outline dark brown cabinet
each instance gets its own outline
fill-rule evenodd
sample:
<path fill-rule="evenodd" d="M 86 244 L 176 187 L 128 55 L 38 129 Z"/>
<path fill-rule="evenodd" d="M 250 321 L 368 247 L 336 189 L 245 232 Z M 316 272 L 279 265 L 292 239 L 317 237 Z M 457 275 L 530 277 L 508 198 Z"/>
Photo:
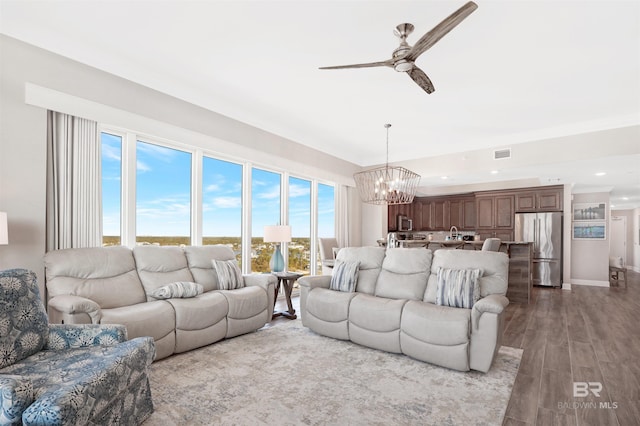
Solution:
<path fill-rule="evenodd" d="M 499 238 L 504 241 L 512 241 L 514 236 L 514 194 L 482 194 L 476 196 L 476 214 L 477 224 L 476 228 L 481 240 L 488 238 Z"/>
<path fill-rule="evenodd" d="M 397 231 L 397 215 L 404 215 L 413 220 L 413 230 L 418 231 L 449 231 L 453 225 L 460 231 L 476 231 L 482 239 L 493 237 L 499 238 L 504 241 L 512 241 L 514 237 L 514 221 L 516 212 L 563 211 L 563 198 L 564 190 L 562 185 L 515 190 L 502 190 L 442 196 L 424 197 L 415 197 L 413 204 L 401 205 L 392 205 L 388 207 L 388 231 Z"/>
<path fill-rule="evenodd" d="M 413 219 L 413 204 L 400 204 L 396 205 L 388 205 L 388 231 L 397 231 L 397 217 L 400 215 L 410 217 L 408 218 Z M 416 229 L 415 224 L 414 225 L 414 229 Z"/>
<path fill-rule="evenodd" d="M 452 225 L 461 230 L 475 230 L 476 222 L 475 199 L 471 196 L 466 196 L 462 197 L 456 196 L 447 196 L 443 197 L 424 197 L 416 198 L 413 203 L 414 225 L 414 230 L 425 231 L 449 231 Z"/>
<path fill-rule="evenodd" d="M 517 193 L 515 197 L 516 206 L 515 208 L 516 212 L 536 212 L 563 211 L 563 189 L 561 186 L 547 189 L 542 189 Z"/>

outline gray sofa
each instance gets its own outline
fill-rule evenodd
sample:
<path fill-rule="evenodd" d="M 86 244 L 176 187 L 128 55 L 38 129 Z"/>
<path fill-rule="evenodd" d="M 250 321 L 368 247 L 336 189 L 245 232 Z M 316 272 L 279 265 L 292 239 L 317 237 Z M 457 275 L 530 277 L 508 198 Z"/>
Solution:
<path fill-rule="evenodd" d="M 129 337 L 152 336 L 155 342 L 157 359 L 210 344 L 220 340 L 257 330 L 270 321 L 273 313 L 275 277 L 270 274 L 243 275 L 244 287 L 232 290 L 219 290 L 217 277 L 211 260 L 234 260 L 234 253 L 229 247 L 218 245 L 181 247 L 171 246 L 137 246 L 133 250 L 123 246 L 58 250 L 45 254 L 45 270 L 49 319 L 53 323 L 78 324 L 124 324 Z M 197 297 L 157 299 L 149 294 L 170 283 L 187 281 L 201 284 L 205 291 Z"/>
<path fill-rule="evenodd" d="M 319 334 L 394 353 L 402 353 L 419 360 L 461 371 L 475 370 L 487 372 L 500 345 L 504 322 L 503 311 L 509 302 L 506 296 L 508 277 L 508 257 L 504 253 L 462 250 L 436 250 L 401 248 L 386 249 L 379 247 L 350 247 L 339 250 L 337 261 L 360 261 L 356 292 L 330 290 L 331 276 L 304 277 L 298 280 L 301 290 L 300 307 L 303 325 Z M 471 309 L 437 305 L 435 300 L 439 268 L 458 269 L 481 269 L 481 276 L 478 280 L 480 296 Z"/>

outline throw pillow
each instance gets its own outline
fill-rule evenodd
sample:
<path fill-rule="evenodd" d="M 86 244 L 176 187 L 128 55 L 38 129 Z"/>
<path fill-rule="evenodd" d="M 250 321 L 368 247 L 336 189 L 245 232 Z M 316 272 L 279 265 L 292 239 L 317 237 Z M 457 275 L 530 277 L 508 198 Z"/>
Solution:
<path fill-rule="evenodd" d="M 218 278 L 218 289 L 223 290 L 227 290 L 236 289 L 244 287 L 244 283 L 241 271 L 235 259 L 225 261 L 213 259 L 212 262 Z"/>
<path fill-rule="evenodd" d="M 330 289 L 345 292 L 354 292 L 356 289 L 359 270 L 360 262 L 348 262 L 337 260 L 335 263 L 332 274 L 330 285 Z"/>
<path fill-rule="evenodd" d="M 437 283 L 436 304 L 438 305 L 470 309 L 479 298 L 480 294 L 478 279 L 482 274 L 481 269 L 457 269 L 439 268 L 437 275 Z"/>
<path fill-rule="evenodd" d="M 203 285 L 192 282 L 174 282 L 159 288 L 150 293 L 150 295 L 157 299 L 182 298 L 191 298 L 203 293 Z"/>

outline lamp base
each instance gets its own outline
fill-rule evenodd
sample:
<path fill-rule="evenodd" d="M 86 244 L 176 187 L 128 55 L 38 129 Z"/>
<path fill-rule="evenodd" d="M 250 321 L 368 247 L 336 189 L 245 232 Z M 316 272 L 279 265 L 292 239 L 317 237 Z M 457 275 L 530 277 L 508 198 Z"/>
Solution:
<path fill-rule="evenodd" d="M 282 272 L 284 269 L 284 259 L 280 251 L 280 244 L 277 244 L 275 248 L 274 252 L 271 258 L 269 265 L 272 272 Z"/>

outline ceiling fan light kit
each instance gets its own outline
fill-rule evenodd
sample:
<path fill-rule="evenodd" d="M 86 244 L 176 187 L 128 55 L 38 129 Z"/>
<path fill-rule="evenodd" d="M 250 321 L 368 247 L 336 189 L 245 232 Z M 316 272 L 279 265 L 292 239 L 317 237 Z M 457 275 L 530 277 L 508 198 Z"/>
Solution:
<path fill-rule="evenodd" d="M 419 175 L 403 167 L 397 166 L 389 166 L 388 161 L 389 129 L 392 124 L 384 124 L 387 131 L 386 146 L 387 144 L 387 160 L 385 166 L 379 167 L 354 174 L 354 179 L 362 201 L 366 203 L 382 205 L 403 204 L 409 204 L 413 202 L 420 179 Z"/>
<path fill-rule="evenodd" d="M 428 94 L 432 93 L 435 89 L 429 77 L 418 67 L 415 64 L 416 59 L 423 53 L 431 47 L 475 10 L 479 7 L 472 1 L 468 2 L 437 25 L 430 31 L 423 35 L 414 46 L 410 46 L 405 39 L 414 31 L 414 26 L 409 23 L 404 23 L 397 26 L 393 33 L 400 39 L 400 45 L 392 52 L 392 58 L 385 61 L 358 64 L 324 67 L 319 69 L 337 69 L 360 68 L 386 66 L 391 67 L 398 72 L 404 72 Z"/>

